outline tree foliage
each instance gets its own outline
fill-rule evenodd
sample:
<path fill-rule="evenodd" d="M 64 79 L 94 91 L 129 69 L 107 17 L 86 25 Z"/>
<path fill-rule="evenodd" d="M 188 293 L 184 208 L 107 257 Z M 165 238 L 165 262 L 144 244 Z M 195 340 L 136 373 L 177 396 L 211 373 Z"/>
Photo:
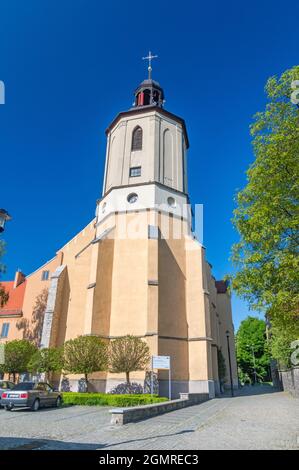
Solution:
<path fill-rule="evenodd" d="M 247 300 L 252 308 L 264 311 L 273 328 L 273 337 L 281 335 L 286 328 L 291 332 L 292 339 L 299 338 L 299 260 L 298 253 L 299 231 L 299 118 L 299 108 L 291 102 L 292 82 L 299 79 L 299 66 L 295 66 L 278 77 L 271 77 L 265 86 L 268 99 L 265 111 L 257 113 L 251 128 L 255 158 L 247 173 L 247 186 L 237 194 L 237 207 L 234 212 L 233 222 L 240 235 L 240 241 L 233 246 L 232 258 L 237 270 L 232 279 L 232 288 Z"/>
<path fill-rule="evenodd" d="M 241 372 L 241 377 L 249 377 L 253 383 L 257 377 L 257 380 L 262 381 L 268 378 L 269 370 L 270 357 L 268 349 L 266 334 L 266 322 L 255 317 L 248 316 L 245 320 L 242 321 L 236 336 L 236 352 L 239 371 Z"/>
<path fill-rule="evenodd" d="M 272 357 L 277 360 L 279 368 L 289 368 L 292 366 L 291 361 L 291 355 L 293 351 L 291 347 L 291 343 L 293 342 L 294 338 L 294 332 L 292 328 L 281 329 L 275 325 L 271 329 L 271 340 L 270 344 L 271 352 Z"/>
<path fill-rule="evenodd" d="M 88 391 L 88 375 L 92 373 L 102 371 L 107 369 L 107 348 L 104 342 L 96 336 L 80 336 L 65 342 L 64 347 L 63 359 L 64 365 L 64 370 L 70 373 L 79 374 L 84 374 L 84 375 Z"/>
<path fill-rule="evenodd" d="M 57 372 L 62 370 L 63 366 L 63 348 L 44 348 L 36 351 L 31 358 L 28 365 L 28 370 L 32 372 L 42 373 L 46 373 L 46 380 L 48 380 L 50 372 Z"/>
<path fill-rule="evenodd" d="M 124 336 L 111 341 L 109 351 L 109 368 L 112 373 L 125 373 L 127 383 L 130 384 L 130 374 L 131 372 L 145 369 L 150 361 L 150 351 L 148 345 L 141 339 L 131 335 Z"/>
<path fill-rule="evenodd" d="M 16 374 L 19 374 L 28 371 L 28 365 L 33 355 L 36 351 L 36 346 L 26 339 L 20 340 L 14 340 L 10 341 L 5 344 L 5 354 L 4 371 L 8 373 L 13 375 L 13 380 L 16 381 Z"/>

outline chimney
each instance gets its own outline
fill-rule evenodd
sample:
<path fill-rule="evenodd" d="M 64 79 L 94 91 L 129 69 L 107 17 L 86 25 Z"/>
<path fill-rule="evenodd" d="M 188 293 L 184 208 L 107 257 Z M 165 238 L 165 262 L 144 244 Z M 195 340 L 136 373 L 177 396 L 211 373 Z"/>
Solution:
<path fill-rule="evenodd" d="M 14 289 L 19 286 L 19 285 L 25 281 L 25 275 L 19 270 L 17 270 L 15 275 L 14 284 Z"/>

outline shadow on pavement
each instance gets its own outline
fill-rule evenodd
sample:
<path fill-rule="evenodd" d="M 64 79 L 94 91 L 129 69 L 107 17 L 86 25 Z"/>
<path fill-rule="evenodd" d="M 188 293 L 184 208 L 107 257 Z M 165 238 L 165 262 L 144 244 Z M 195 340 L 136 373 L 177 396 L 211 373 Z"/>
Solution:
<path fill-rule="evenodd" d="M 265 384 L 259 384 L 257 385 L 252 385 L 254 386 L 247 385 L 240 388 L 236 390 L 234 390 L 234 396 L 248 396 L 261 395 L 268 394 L 277 393 L 281 392 L 281 390 L 272 386 L 273 385 Z M 230 390 L 226 390 L 224 394 L 216 398 L 232 398 Z"/>
<path fill-rule="evenodd" d="M 0 437 L 0 450 L 11 450 L 15 451 L 20 450 L 91 450 L 102 450 L 117 445 L 117 446 L 134 442 L 146 441 L 155 438 L 169 437 L 194 432 L 193 430 L 184 430 L 176 433 L 164 434 L 129 440 L 107 444 L 98 444 L 69 442 L 46 439 L 17 438 L 13 437 Z"/>
<path fill-rule="evenodd" d="M 94 450 L 99 449 L 99 444 L 81 443 L 59 441 L 47 439 L 18 438 L 12 437 L 0 437 L 0 449 L 3 450 L 46 450 L 50 449 L 57 450 Z"/>
<path fill-rule="evenodd" d="M 124 444 L 135 442 L 145 441 L 159 438 L 168 437 L 180 435 L 188 433 L 192 433 L 196 431 L 193 430 L 184 430 L 176 433 L 166 434 L 164 434 L 151 436 L 138 439 L 133 439 L 120 442 L 117 442 L 109 444 L 102 445 L 98 445 L 99 450 L 112 447 L 116 445 L 118 446 Z"/>

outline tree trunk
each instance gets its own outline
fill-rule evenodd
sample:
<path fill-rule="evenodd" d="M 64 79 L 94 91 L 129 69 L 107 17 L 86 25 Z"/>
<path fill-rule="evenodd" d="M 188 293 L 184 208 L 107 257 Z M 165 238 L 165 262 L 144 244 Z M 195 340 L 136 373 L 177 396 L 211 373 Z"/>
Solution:
<path fill-rule="evenodd" d="M 126 380 L 127 384 L 131 385 L 130 384 L 130 379 L 129 374 L 131 373 L 126 371 Z"/>
<path fill-rule="evenodd" d="M 13 382 L 16 383 L 16 373 L 14 372 L 12 373 L 13 377 Z"/>
<path fill-rule="evenodd" d="M 86 392 L 88 392 L 88 375 L 89 374 L 85 373 L 84 374 L 86 385 Z"/>

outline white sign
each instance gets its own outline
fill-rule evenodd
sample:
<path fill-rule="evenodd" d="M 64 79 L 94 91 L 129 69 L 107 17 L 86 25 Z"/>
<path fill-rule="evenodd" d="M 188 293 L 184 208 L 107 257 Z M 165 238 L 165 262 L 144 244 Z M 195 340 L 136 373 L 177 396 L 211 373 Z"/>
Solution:
<path fill-rule="evenodd" d="M 164 369 L 169 370 L 170 368 L 170 356 L 152 356 L 152 368 L 155 369 Z"/>

